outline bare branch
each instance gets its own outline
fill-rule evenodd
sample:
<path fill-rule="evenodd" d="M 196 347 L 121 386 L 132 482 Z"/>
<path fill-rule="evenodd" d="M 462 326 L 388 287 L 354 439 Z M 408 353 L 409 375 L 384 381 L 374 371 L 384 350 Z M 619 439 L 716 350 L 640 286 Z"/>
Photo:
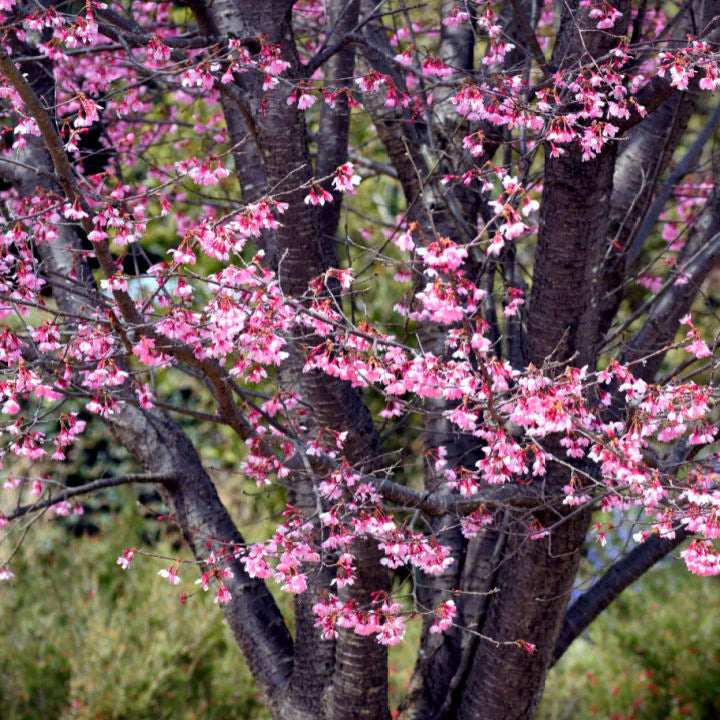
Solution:
<path fill-rule="evenodd" d="M 636 375 L 647 381 L 654 377 L 662 362 L 664 355 L 663 349 L 667 349 L 678 331 L 679 319 L 688 312 L 703 282 L 712 269 L 720 263 L 720 189 L 716 186 L 699 216 L 677 262 L 684 282 L 674 285 L 654 302 L 645 322 L 628 343 L 620 359 L 621 363 L 648 357 L 647 361 L 639 365 L 635 371 Z"/>
<path fill-rule="evenodd" d="M 678 163 L 662 184 L 654 200 L 636 234 L 632 245 L 626 257 L 626 270 L 630 268 L 641 252 L 646 240 L 653 229 L 668 200 L 671 196 L 676 186 L 691 170 L 695 162 L 720 122 L 720 103 L 718 103 L 694 141 Z"/>
<path fill-rule="evenodd" d="M 60 493 L 24 506 L 19 506 L 5 517 L 6 521 L 11 521 L 30 513 L 42 510 L 77 496 L 90 494 L 106 488 L 130 484 L 153 483 L 164 483 L 176 480 L 175 476 L 159 473 L 149 473 L 145 474 L 131 474 L 110 478 L 106 478 L 68 489 Z"/>
<path fill-rule="evenodd" d="M 532 52 L 534 58 L 543 73 L 544 79 L 547 79 L 552 76 L 552 70 L 549 65 L 534 33 L 528 24 L 519 2 L 519 0 L 510 0 L 513 10 L 513 14 L 520 28 L 522 33 Z"/>
<path fill-rule="evenodd" d="M 623 591 L 692 535 L 686 531 L 683 526 L 675 526 L 673 537 L 665 537 L 655 534 L 636 547 L 627 555 L 612 565 L 595 584 L 575 601 L 567 610 L 554 652 L 552 665 L 559 660 L 571 644 Z"/>

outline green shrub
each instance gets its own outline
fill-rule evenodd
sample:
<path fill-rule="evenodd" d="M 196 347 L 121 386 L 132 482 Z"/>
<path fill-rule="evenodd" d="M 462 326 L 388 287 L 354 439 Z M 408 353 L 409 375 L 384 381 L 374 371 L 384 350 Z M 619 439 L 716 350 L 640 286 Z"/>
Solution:
<path fill-rule="evenodd" d="M 124 507 L 120 514 L 94 516 L 102 531 L 97 536 L 78 538 L 58 523 L 35 525 L 11 565 L 16 578 L 0 585 L 0 712 L 3 720 L 194 720 L 265 720 L 269 717 L 258 700 L 255 687 L 210 592 L 191 596 L 184 606 L 179 601 L 179 590 L 194 593 L 197 570 L 181 565 L 182 585 L 174 589 L 156 575 L 168 562 L 137 556 L 128 572 L 122 571 L 114 562 L 124 547 L 138 546 L 173 557 L 180 553 L 176 532 L 162 523 L 148 522 L 126 497 L 110 507 Z M 640 585 L 627 591 L 571 648 L 549 677 L 539 716 L 542 720 L 572 720 L 595 717 L 610 720 L 707 720 L 720 716 L 720 607 L 719 580 L 690 576 L 678 562 L 648 574 Z M 419 621 L 408 624 L 408 643 L 390 649 L 392 705 L 397 706 L 407 686 L 419 633 Z M 287 607 L 293 599 L 270 583 L 280 603 Z"/>
<path fill-rule="evenodd" d="M 3 720 L 36 720 L 41 717 L 64 720 L 196 720 L 261 719 L 268 717 L 257 699 L 254 685 L 211 594 L 200 593 L 181 605 L 178 591 L 156 576 L 162 562 L 138 557 L 126 573 L 114 563 L 123 548 L 139 544 L 140 519 L 136 512 L 120 518 L 111 516 L 104 521 L 104 530 L 96 537 L 73 538 L 57 524 L 34 528 L 11 564 L 16 578 L 0 585 L 0 636 L 0 704 Z M 194 592 L 197 572 L 189 567 L 182 573 L 186 592 Z M 178 554 L 166 538 L 153 550 L 159 553 Z"/>
<path fill-rule="evenodd" d="M 591 627 L 586 636 L 575 643 L 555 669 L 550 673 L 539 716 L 540 720 L 559 720 L 595 717 L 616 720 L 708 720 L 720 717 L 720 600 L 718 579 L 693 577 L 677 562 L 646 575 L 639 587 L 629 589 Z"/>

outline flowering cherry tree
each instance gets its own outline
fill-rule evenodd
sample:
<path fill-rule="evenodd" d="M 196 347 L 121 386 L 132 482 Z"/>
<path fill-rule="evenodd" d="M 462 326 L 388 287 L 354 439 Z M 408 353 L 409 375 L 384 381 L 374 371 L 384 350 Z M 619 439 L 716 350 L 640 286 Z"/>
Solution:
<path fill-rule="evenodd" d="M 720 198 L 711 138 L 720 119 L 717 35 L 720 1 L 673 4 L 638 1 L 438 0 L 421 6 L 398 0 L 189 0 L 185 3 L 0 0 L 0 80 L 2 213 L 0 271 L 1 440 L 5 477 L 0 506 L 0 579 L 12 579 L 12 556 L 33 518 L 82 512 L 82 498 L 112 485 L 154 483 L 193 556 L 156 562 L 137 548 L 118 548 L 118 572 L 142 562 L 172 585 L 194 581 L 221 606 L 273 718 L 387 719 L 387 646 L 402 642 L 408 622 L 422 623 L 420 650 L 406 699 L 392 714 L 402 718 L 533 718 L 548 670 L 593 619 L 628 585 L 675 548 L 694 574 L 720 575 L 715 403 L 716 305 L 707 282 L 720 263 Z M 278 488 L 286 508 L 270 538 L 248 543 L 221 501 L 202 454 L 181 427 L 182 418 L 230 430 L 238 439 L 237 469 L 261 488 Z M 137 463 L 139 472 L 65 487 L 52 474 L 89 423 L 100 420 Z M 632 510 L 636 543 L 569 604 L 585 543 L 604 540 Z M 294 596 L 294 637 L 268 588 L 274 585 Z M 191 377 L 194 399 L 179 405 L 166 388 Z"/>

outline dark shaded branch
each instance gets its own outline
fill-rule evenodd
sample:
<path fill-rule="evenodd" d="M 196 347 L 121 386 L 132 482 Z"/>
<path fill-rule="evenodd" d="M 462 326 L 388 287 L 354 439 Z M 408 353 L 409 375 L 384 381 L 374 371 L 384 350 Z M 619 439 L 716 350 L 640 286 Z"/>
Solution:
<path fill-rule="evenodd" d="M 659 44 L 678 23 L 682 23 L 677 34 L 682 37 L 688 34 L 696 36 L 700 39 L 706 39 L 715 31 L 720 13 L 720 3 L 716 0 L 685 0 L 663 30 L 655 39 L 655 45 Z M 633 96 L 638 105 L 644 108 L 647 114 L 652 113 L 673 94 L 679 92 L 672 85 L 667 75 L 663 77 L 656 75 Z M 646 115 L 640 113 L 633 109 L 630 117 L 617 123 L 619 128 L 619 134 L 623 135 L 634 126 L 645 121 Z M 636 58 L 633 64 L 636 68 L 648 59 L 647 54 Z M 634 23 L 638 22 L 637 18 Z"/>
<path fill-rule="evenodd" d="M 228 546 L 244 547 L 244 539 L 232 521 L 190 440 L 168 414 L 157 409 L 142 410 L 136 406 L 133 390 L 127 385 L 115 389 L 114 396 L 121 401 L 116 411 L 104 418 L 115 439 L 127 448 L 140 465 L 153 474 L 165 478 L 159 489 L 196 558 L 203 562 L 212 549 L 226 557 Z M 240 560 L 230 554 L 226 561 L 234 575 L 225 582 L 233 599 L 223 607 L 229 625 L 270 708 L 274 711 L 288 681 L 292 665 L 293 643 L 281 614 L 263 580 L 250 577 Z M 45 171 L 41 178 L 31 171 L 19 178 L 16 188 L 20 195 L 29 197 L 38 192 L 58 194 L 62 191 L 70 201 L 82 198 L 50 112 L 38 97 L 54 98 L 54 86 L 42 60 L 25 66 L 22 76 L 5 52 L 0 52 L 0 69 L 14 86 L 38 124 L 44 145 L 34 137 L 19 153 L 24 164 Z M 37 245 L 53 295 L 61 311 L 75 314 L 90 305 L 102 309 L 103 304 L 86 263 L 77 227 L 60 223 L 56 239 Z M 131 297 L 116 293 L 115 298 L 130 326 L 138 332 L 149 332 L 149 328 L 136 322 L 138 312 Z M 228 404 L 228 411 L 241 431 L 248 424 L 232 400 L 232 396 L 223 386 L 219 402 Z M 96 243 L 95 250 L 106 275 L 115 272 L 114 260 L 106 244 Z M 56 287 L 58 277 L 73 277 L 85 286 L 81 301 L 71 289 Z M 216 374 L 214 380 L 222 384 L 222 378 Z M 185 355 L 181 345 L 174 349 Z M 214 369 L 203 364 L 203 371 Z"/>
<path fill-rule="evenodd" d="M 639 228 L 649 209 L 659 180 L 666 172 L 674 153 L 684 136 L 700 95 L 697 77 L 686 92 L 674 92 L 654 111 L 640 123 L 629 131 L 621 145 L 614 172 L 610 230 L 602 271 L 600 299 L 600 336 L 604 336 L 610 328 L 623 301 L 626 273 L 630 267 L 627 258 Z"/>
<path fill-rule="evenodd" d="M 510 0 L 512 7 L 514 17 L 524 37 L 532 52 L 533 57 L 543 73 L 544 78 L 546 79 L 552 76 L 552 71 L 538 42 L 536 35 L 528 24 L 519 0 Z"/>
<path fill-rule="evenodd" d="M 589 507 L 572 513 L 562 506 L 562 488 L 572 475 L 570 466 L 553 460 L 549 465 L 543 482 L 552 507 L 539 507 L 531 515 L 543 527 L 555 526 L 541 543 L 528 537 L 528 515 L 510 512 L 509 535 L 496 579 L 500 593 L 491 597 L 478 633 L 504 640 L 518 634 L 536 647 L 535 653 L 501 653 L 489 643 L 480 643 L 472 659 L 456 713 L 458 720 L 469 720 L 480 717 L 490 720 L 534 717 L 579 563 L 591 516 Z M 608 144 L 598 156 L 584 163 L 577 148 L 569 149 L 558 159 L 546 152 L 543 192 L 528 317 L 528 361 L 542 367 L 548 360 L 556 364 L 558 374 L 567 362 L 594 368 L 597 360 L 599 277 L 609 221 L 609 207 L 616 148 Z M 551 64 L 565 71 L 603 56 L 615 45 L 615 36 L 597 30 L 589 11 L 578 0 L 565 2 Z M 624 34 L 629 18 L 630 2 L 625 0 L 613 4 L 624 16 L 616 31 Z M 554 456 L 560 457 L 560 448 L 549 447 Z"/>
<path fill-rule="evenodd" d="M 692 144 L 663 183 L 638 230 L 626 258 L 626 270 L 630 267 L 640 254 L 647 239 L 654 227 L 668 200 L 671 196 L 677 185 L 692 169 L 695 162 L 720 122 L 720 103 L 718 103 Z"/>
<path fill-rule="evenodd" d="M 683 283 L 670 285 L 666 292 L 658 297 L 652 306 L 645 322 L 630 340 L 619 359 L 622 364 L 648 357 L 646 361 L 635 366 L 635 375 L 650 382 L 662 363 L 666 350 L 677 333 L 680 318 L 689 311 L 702 283 L 711 271 L 720 264 L 720 188 L 716 185 L 705 206 L 699 215 L 677 262 Z"/>
<path fill-rule="evenodd" d="M 676 526 L 674 538 L 662 537 L 656 534 L 650 537 L 624 557 L 612 565 L 595 584 L 575 601 L 567 610 L 553 656 L 552 665 L 559 660 L 571 644 L 622 592 L 651 568 L 691 536 L 683 526 Z"/>
<path fill-rule="evenodd" d="M 254 113 L 259 153 L 269 185 L 289 204 L 282 222 L 270 239 L 278 261 L 277 271 L 284 294 L 297 298 L 305 296 L 309 282 L 328 269 L 333 260 L 335 219 L 327 222 L 324 233 L 320 210 L 303 202 L 313 175 L 304 112 L 294 103 L 287 103 L 294 82 L 304 80 L 304 69 L 299 58 L 289 6 L 259 0 L 236 3 L 226 0 L 217 0 L 206 8 L 207 17 L 221 37 L 250 26 L 280 48 L 281 57 L 290 64 L 282 76 L 290 82 L 279 85 L 273 93 L 266 94 L 260 84 L 250 88 L 250 102 Z M 290 684 L 280 701 L 286 717 L 317 717 L 322 702 L 342 709 L 347 717 L 357 706 L 352 693 L 358 693 L 374 718 L 387 715 L 386 682 L 378 686 L 377 679 L 350 672 L 342 659 L 333 666 L 333 643 L 320 643 L 306 599 L 296 605 L 300 641 Z M 315 339 L 298 331 L 288 344 L 289 355 L 279 370 L 280 388 L 298 393 L 313 411 L 303 420 L 303 437 L 315 437 L 323 426 L 349 432 L 347 447 L 352 449 L 351 462 L 369 472 L 379 454 L 380 443 L 372 417 L 356 389 L 348 383 L 319 372 L 302 373 L 305 346 L 314 344 Z M 337 640 L 338 658 L 348 649 L 350 659 L 360 653 L 362 667 L 378 668 L 386 676 L 386 650 L 372 639 L 353 635 Z M 315 512 L 322 505 L 299 450 L 289 483 L 289 496 L 296 499 L 303 510 Z M 327 157 L 321 161 L 330 173 L 347 154 L 347 115 L 324 115 L 337 132 L 326 147 Z M 370 593 L 382 589 L 387 582 L 387 570 L 371 557 L 352 589 L 362 597 L 361 606 L 370 602 Z M 339 82 L 344 72 L 352 73 L 352 48 L 346 47 L 332 58 L 339 63 L 335 77 Z M 310 594 L 328 588 L 334 572 L 331 566 L 312 576 Z M 335 695 L 331 700 L 326 697 L 325 687 L 334 670 Z M 346 20 L 353 24 L 353 4 L 348 7 Z M 339 15 L 342 11 L 341 1 L 334 8 Z"/>
<path fill-rule="evenodd" d="M 97 480 L 80 486 L 70 488 L 51 497 L 26 505 L 18 507 L 4 518 L 9 522 L 29 513 L 45 509 L 51 506 L 77 496 L 90 494 L 106 488 L 115 487 L 128 484 L 153 483 L 164 483 L 178 479 L 173 476 L 157 473 L 150 473 L 146 474 L 133 474 Z"/>
<path fill-rule="evenodd" d="M 483 505 L 488 508 L 496 508 L 505 506 L 528 507 L 536 506 L 541 498 L 541 490 L 531 486 L 512 484 L 489 486 L 481 489 L 472 498 L 464 498 L 440 492 L 423 492 L 407 487 L 386 479 L 363 475 L 362 480 L 373 485 L 384 499 L 406 509 L 419 509 L 432 518 L 450 514 L 457 516 L 469 515 Z"/>
<path fill-rule="evenodd" d="M 306 77 L 310 77 L 321 67 L 338 53 L 342 52 L 350 43 L 357 42 L 362 39 L 357 33 L 369 22 L 384 15 L 376 12 L 383 2 L 378 3 L 364 18 L 358 20 L 357 7 L 358 0 L 341 0 L 334 3 L 330 13 L 333 23 L 333 27 L 315 56 L 311 58 L 304 68 Z M 328 46 L 329 41 L 340 36 L 332 45 Z M 353 23 L 347 21 L 354 17 Z"/>
<path fill-rule="evenodd" d="M 199 370 L 206 376 L 211 385 L 223 416 L 231 427 L 244 439 L 254 435 L 254 430 L 235 403 L 231 393 L 227 393 L 228 375 L 224 368 L 214 359 L 198 360 L 192 348 L 182 343 L 159 335 L 151 326 L 147 325 L 129 293 L 124 290 L 113 290 L 113 296 L 124 319 L 137 335 L 153 338 L 156 342 L 158 349 L 171 355 L 179 361 Z M 82 228 L 88 235 L 93 229 L 89 209 L 75 178 L 74 173 L 52 117 L 24 75 L 20 73 L 4 50 L 0 49 L 0 69 L 13 85 L 37 124 L 53 165 L 55 178 L 69 202 L 79 202 L 86 210 L 87 217 L 81 221 Z M 106 278 L 111 278 L 117 269 L 107 241 L 103 240 L 93 243 L 95 255 Z M 69 274 L 62 257 L 67 254 L 65 248 L 43 246 L 43 251 L 50 255 L 58 255 L 53 260 L 60 263 L 59 273 Z M 86 281 L 91 282 L 88 274 Z"/>
<path fill-rule="evenodd" d="M 318 145 L 315 167 L 315 175 L 320 178 L 326 178 L 322 183 L 323 188 L 332 194 L 334 200 L 319 209 L 319 229 L 321 245 L 324 253 L 326 266 L 338 266 L 335 242 L 335 236 L 343 204 L 343 195 L 332 187 L 330 175 L 341 165 L 347 161 L 351 110 L 346 92 L 341 92 L 337 96 L 333 107 L 325 102 L 322 106 L 317 141 Z M 336 91 L 346 85 L 353 76 L 355 67 L 355 47 L 350 44 L 340 49 L 324 67 L 324 83 L 326 88 Z M 359 9 L 359 0 L 332 0 L 328 8 L 330 21 L 333 25 L 333 32 L 341 35 L 351 31 L 357 24 Z"/>

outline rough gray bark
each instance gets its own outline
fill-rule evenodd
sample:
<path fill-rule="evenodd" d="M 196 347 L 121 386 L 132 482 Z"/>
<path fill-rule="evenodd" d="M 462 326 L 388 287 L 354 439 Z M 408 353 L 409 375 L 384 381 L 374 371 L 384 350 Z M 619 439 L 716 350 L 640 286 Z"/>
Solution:
<path fill-rule="evenodd" d="M 665 174 L 675 151 L 685 134 L 689 121 L 696 109 L 699 97 L 698 78 L 695 78 L 687 92 L 671 92 L 670 85 L 666 78 L 668 96 L 642 123 L 630 129 L 624 138 L 614 171 L 609 242 L 605 252 L 602 272 L 600 333 L 607 332 L 620 306 L 623 296 L 623 283 L 626 276 L 627 261 L 649 208 L 658 184 Z M 694 3 L 692 14 L 686 9 L 679 22 L 678 36 L 698 33 L 720 10 L 720 3 L 713 0 Z"/>
<path fill-rule="evenodd" d="M 492 597 L 480 632 L 501 641 L 512 640 L 517 627 L 523 629 L 520 635 L 536 645 L 536 652 L 530 655 L 522 650 L 507 653 L 488 643 L 478 644 L 459 707 L 458 718 L 532 718 L 537 708 L 589 524 L 590 513 L 587 509 L 570 513 L 555 500 L 570 476 L 569 468 L 551 462 L 545 482 L 546 502 L 534 515 L 544 527 L 556 524 L 546 541 L 532 541 L 520 529 L 527 526 L 517 517 L 511 519 L 509 540 L 497 580 L 500 592 Z M 580 163 L 579 151 L 570 151 L 555 160 L 546 153 L 545 177 L 528 318 L 528 361 L 538 366 L 547 365 L 548 372 L 560 372 L 566 364 L 594 366 L 596 360 L 601 260 L 607 229 L 616 148 L 611 144 L 595 159 Z M 600 56 L 611 41 L 604 33 L 591 31 L 593 25 L 575 3 L 565 4 L 551 63 L 554 67 L 570 67 L 576 62 Z M 627 14 L 630 5 L 626 3 L 619 9 Z"/>

